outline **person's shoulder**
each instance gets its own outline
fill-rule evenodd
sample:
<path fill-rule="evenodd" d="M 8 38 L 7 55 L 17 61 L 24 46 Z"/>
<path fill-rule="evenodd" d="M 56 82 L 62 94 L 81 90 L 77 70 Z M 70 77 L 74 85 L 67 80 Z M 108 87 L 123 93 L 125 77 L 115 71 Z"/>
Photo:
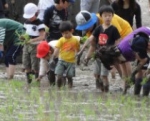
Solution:
<path fill-rule="evenodd" d="M 29 24 L 38 25 L 36 26 L 43 24 L 43 22 L 39 19 L 37 19 L 31 22 L 29 21 L 26 22 Z"/>
<path fill-rule="evenodd" d="M 55 9 L 55 5 L 53 5 L 49 7 L 44 11 L 46 12 L 50 12 L 54 10 Z"/>

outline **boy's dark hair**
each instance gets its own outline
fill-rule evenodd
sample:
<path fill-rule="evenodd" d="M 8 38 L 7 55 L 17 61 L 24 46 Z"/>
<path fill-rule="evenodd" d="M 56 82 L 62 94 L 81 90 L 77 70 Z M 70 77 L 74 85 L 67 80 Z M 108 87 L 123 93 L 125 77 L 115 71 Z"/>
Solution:
<path fill-rule="evenodd" d="M 73 26 L 71 22 L 69 21 L 64 21 L 60 23 L 59 29 L 61 32 L 70 31 L 73 29 Z"/>
<path fill-rule="evenodd" d="M 101 17 L 104 12 L 108 12 L 114 14 L 114 12 L 113 8 L 109 5 L 103 5 L 101 8 L 100 6 L 99 13 Z"/>
<path fill-rule="evenodd" d="M 60 0 L 54 0 L 55 3 L 58 4 L 60 3 Z M 62 0 L 63 3 L 66 1 L 68 2 L 69 0 Z"/>

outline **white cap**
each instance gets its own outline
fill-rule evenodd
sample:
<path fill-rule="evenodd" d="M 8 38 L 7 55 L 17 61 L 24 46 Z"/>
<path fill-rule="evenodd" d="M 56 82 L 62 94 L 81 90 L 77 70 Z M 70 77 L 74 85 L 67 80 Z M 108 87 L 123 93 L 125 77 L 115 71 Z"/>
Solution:
<path fill-rule="evenodd" d="M 29 19 L 33 17 L 36 13 L 38 11 L 38 7 L 34 4 L 33 3 L 29 3 L 27 4 L 26 4 L 24 8 L 24 12 L 23 16 L 25 19 Z"/>

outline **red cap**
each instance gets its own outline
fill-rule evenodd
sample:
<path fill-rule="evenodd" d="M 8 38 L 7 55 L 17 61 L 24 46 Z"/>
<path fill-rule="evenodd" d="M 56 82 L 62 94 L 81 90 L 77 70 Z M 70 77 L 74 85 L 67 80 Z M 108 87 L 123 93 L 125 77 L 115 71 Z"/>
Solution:
<path fill-rule="evenodd" d="M 37 47 L 37 52 L 36 57 L 41 58 L 45 57 L 48 53 L 50 51 L 50 47 L 46 41 L 42 41 L 41 43 L 40 41 L 40 45 L 39 43 Z"/>

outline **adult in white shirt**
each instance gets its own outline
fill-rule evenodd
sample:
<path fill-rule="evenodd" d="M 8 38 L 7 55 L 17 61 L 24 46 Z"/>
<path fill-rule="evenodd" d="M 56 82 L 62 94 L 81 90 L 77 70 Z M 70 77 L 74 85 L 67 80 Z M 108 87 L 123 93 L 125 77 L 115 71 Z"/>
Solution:
<path fill-rule="evenodd" d="M 81 0 L 80 3 L 80 10 L 83 11 L 81 10 L 86 10 L 92 13 L 97 13 L 99 10 L 100 0 Z"/>
<path fill-rule="evenodd" d="M 39 10 L 38 18 L 41 20 L 43 20 L 44 13 L 47 8 L 53 5 L 54 5 L 54 0 L 39 0 L 38 6 Z"/>

